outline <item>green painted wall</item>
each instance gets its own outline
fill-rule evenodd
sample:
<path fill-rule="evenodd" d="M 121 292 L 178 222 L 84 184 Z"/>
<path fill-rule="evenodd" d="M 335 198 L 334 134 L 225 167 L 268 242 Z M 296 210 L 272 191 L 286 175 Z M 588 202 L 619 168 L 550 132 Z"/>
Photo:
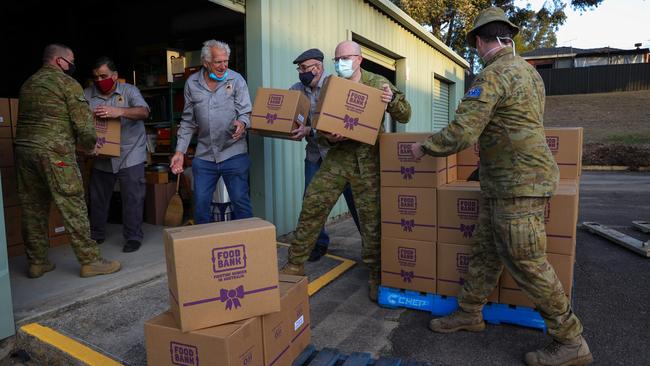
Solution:
<path fill-rule="evenodd" d="M 13 335 L 15 331 L 10 283 L 10 276 L 8 264 L 4 211 L 0 211 L 0 340 Z M 0 193 L 0 207 L 4 207 L 2 195 Z M 1 185 L 2 179 L 0 179 L 0 192 L 2 192 L 2 187 Z"/>
<path fill-rule="evenodd" d="M 398 126 L 398 131 L 432 131 L 432 101 L 433 77 L 437 76 L 453 83 L 452 98 L 449 109 L 452 113 L 463 94 L 464 68 L 451 60 L 368 3 L 361 0 L 247 0 L 246 7 L 247 71 L 249 85 L 253 98 L 257 87 L 287 88 L 298 79 L 292 60 L 305 49 L 316 47 L 322 50 L 326 56 L 325 64 L 327 72 L 334 72 L 332 57 L 336 46 L 340 41 L 348 39 L 361 40 L 366 44 L 397 57 L 397 86 L 404 90 L 413 109 L 412 121 L 406 126 Z M 273 222 L 277 226 L 278 234 L 283 234 L 294 230 L 300 212 L 304 183 L 304 143 L 295 142 L 251 136 L 251 155 L 253 162 L 251 173 L 251 187 L 255 214 Z M 337 215 L 345 212 L 346 208 L 342 198 L 331 214 Z"/>

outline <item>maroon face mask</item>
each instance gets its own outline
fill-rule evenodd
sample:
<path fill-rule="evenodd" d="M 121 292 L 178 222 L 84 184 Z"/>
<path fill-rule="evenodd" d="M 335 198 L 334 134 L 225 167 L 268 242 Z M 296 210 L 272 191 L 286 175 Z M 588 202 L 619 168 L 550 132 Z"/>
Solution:
<path fill-rule="evenodd" d="M 96 81 L 94 82 L 96 87 L 99 89 L 102 94 L 107 95 L 112 89 L 115 83 L 116 82 L 110 77 L 105 79 Z"/>

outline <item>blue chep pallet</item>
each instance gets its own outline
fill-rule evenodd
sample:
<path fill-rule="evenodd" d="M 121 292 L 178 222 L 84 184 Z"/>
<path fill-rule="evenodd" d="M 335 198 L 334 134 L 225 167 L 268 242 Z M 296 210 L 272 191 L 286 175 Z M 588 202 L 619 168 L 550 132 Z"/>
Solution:
<path fill-rule="evenodd" d="M 430 312 L 435 316 L 444 316 L 449 314 L 458 308 L 457 297 L 449 296 L 443 296 L 435 294 L 423 293 L 413 291 L 396 289 L 380 286 L 378 300 L 379 305 L 388 308 L 408 308 Z M 528 307 L 503 304 L 487 303 L 483 309 L 483 316 L 485 321 L 491 324 L 499 324 L 504 323 L 517 325 L 541 330 L 546 333 L 546 326 L 540 314 L 533 309 Z"/>

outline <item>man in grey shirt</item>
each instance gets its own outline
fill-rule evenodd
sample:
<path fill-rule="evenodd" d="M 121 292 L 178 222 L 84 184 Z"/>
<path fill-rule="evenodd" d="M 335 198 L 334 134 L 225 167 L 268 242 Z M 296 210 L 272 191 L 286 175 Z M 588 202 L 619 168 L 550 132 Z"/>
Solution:
<path fill-rule="evenodd" d="M 105 229 L 111 197 L 116 179 L 119 180 L 122 204 L 123 236 L 126 242 L 123 248 L 124 253 L 139 250 L 143 237 L 142 227 L 143 209 L 146 189 L 145 185 L 144 168 L 146 157 L 146 134 L 143 120 L 149 117 L 149 108 L 137 87 L 133 85 L 122 83 L 117 80 L 118 74 L 114 63 L 109 57 L 99 57 L 92 70 L 94 85 L 85 89 L 84 93 L 96 118 L 121 118 L 120 156 L 113 158 L 98 157 L 94 163 L 90 185 L 90 215 L 91 237 L 99 243 L 106 239 Z"/>
<path fill-rule="evenodd" d="M 298 65 L 297 69 L 300 82 L 296 83 L 289 88 L 292 90 L 299 90 L 309 98 L 311 103 L 310 117 L 308 121 L 307 125 L 302 125 L 297 129 L 293 131 L 293 137 L 298 140 L 305 138 L 307 142 L 305 162 L 305 190 L 316 173 L 319 169 L 328 151 L 328 146 L 318 143 L 316 136 L 316 130 L 311 128 L 311 116 L 315 113 L 322 85 L 328 76 L 324 72 L 323 60 L 325 55 L 318 49 L 309 49 L 298 56 L 293 62 Z M 329 243 L 329 237 L 323 227 L 318 237 L 316 245 L 310 254 L 309 261 L 317 261 L 326 253 Z M 360 230 L 358 216 L 349 183 L 345 188 L 343 194 L 347 204 L 350 213 L 358 229 Z"/>
<path fill-rule="evenodd" d="M 197 225 L 214 221 L 211 207 L 213 194 L 219 178 L 223 177 L 233 207 L 233 219 L 240 219 L 252 217 L 248 182 L 250 163 L 245 136 L 246 130 L 250 125 L 251 102 L 246 81 L 240 74 L 228 68 L 230 49 L 226 43 L 214 40 L 205 41 L 201 53 L 203 68 L 189 77 L 184 87 L 185 104 L 178 134 L 176 152 L 171 161 L 172 172 L 179 175 L 183 170 L 184 156 L 194 132 L 198 130 L 198 144 L 192 165 L 195 205 L 194 220 Z"/>

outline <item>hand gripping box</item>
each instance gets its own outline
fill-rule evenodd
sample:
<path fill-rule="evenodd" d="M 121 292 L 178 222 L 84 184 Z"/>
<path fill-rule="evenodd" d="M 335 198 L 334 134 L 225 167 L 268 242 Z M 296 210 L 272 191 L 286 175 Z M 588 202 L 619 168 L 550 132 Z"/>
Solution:
<path fill-rule="evenodd" d="M 171 309 L 182 332 L 209 327 L 279 311 L 280 305 L 275 227 L 266 221 L 256 218 L 246 219 L 168 229 L 164 230 L 164 238 Z"/>
<path fill-rule="evenodd" d="M 416 142 L 422 142 L 431 134 L 427 133 L 382 133 L 379 138 L 380 146 L 381 186 L 406 187 L 425 187 L 434 188 L 445 184 L 447 180 L 447 165 L 446 158 L 426 155 L 419 159 L 412 158 L 411 149 L 411 145 Z"/>
<path fill-rule="evenodd" d="M 298 128 L 299 124 L 306 124 L 310 111 L 310 100 L 301 92 L 297 90 L 290 90 L 263 88 L 258 88 L 253 106 L 251 117 L 251 131 L 267 136 L 292 139 L 292 135 L 291 131 Z"/>
<path fill-rule="evenodd" d="M 376 143 L 378 133 L 380 129 L 386 107 L 386 103 L 381 100 L 381 90 L 335 76 L 330 76 L 325 82 L 322 88 L 316 111 L 313 117 L 313 125 L 317 130 L 332 133 L 337 133 L 347 138 L 372 145 Z"/>
<path fill-rule="evenodd" d="M 167 311 L 145 322 L 144 328 L 147 359 L 147 365 L 166 366 L 263 366 L 263 355 L 261 322 L 259 317 L 255 317 L 242 321 L 184 333 L 178 327 L 171 312 Z"/>
<path fill-rule="evenodd" d="M 438 241 L 445 243 L 469 245 L 474 243 L 475 238 L 478 228 L 481 203 L 481 195 L 480 184 L 477 182 L 471 182 L 459 181 L 437 188 L 437 195 L 438 219 Z"/>
<path fill-rule="evenodd" d="M 383 286 L 429 293 L 436 293 L 436 242 L 430 242 L 382 237 L 381 242 L 381 282 Z"/>
<path fill-rule="evenodd" d="M 386 237 L 433 242 L 437 240 L 436 196 L 436 188 L 413 188 L 391 187 L 381 187 L 381 230 L 382 236 Z"/>
<path fill-rule="evenodd" d="M 454 296 L 458 296 L 460 290 L 468 274 L 470 262 L 472 245 L 461 245 L 438 242 L 437 249 L 437 293 L 441 295 Z M 497 284 L 487 300 L 491 302 L 498 302 L 499 298 L 499 287 L 497 282 Z"/>
<path fill-rule="evenodd" d="M 264 366 L 291 366 L 293 362 L 310 343 L 310 315 L 308 285 L 307 277 L 298 276 L 280 275 L 279 281 L 281 301 L 281 311 L 262 316 L 262 325 L 264 352 Z"/>
<path fill-rule="evenodd" d="M 94 120 L 97 137 L 97 141 L 96 145 L 98 150 L 98 154 L 102 156 L 115 157 L 120 157 L 121 129 L 121 122 L 120 118 L 112 119 L 95 118 Z"/>

